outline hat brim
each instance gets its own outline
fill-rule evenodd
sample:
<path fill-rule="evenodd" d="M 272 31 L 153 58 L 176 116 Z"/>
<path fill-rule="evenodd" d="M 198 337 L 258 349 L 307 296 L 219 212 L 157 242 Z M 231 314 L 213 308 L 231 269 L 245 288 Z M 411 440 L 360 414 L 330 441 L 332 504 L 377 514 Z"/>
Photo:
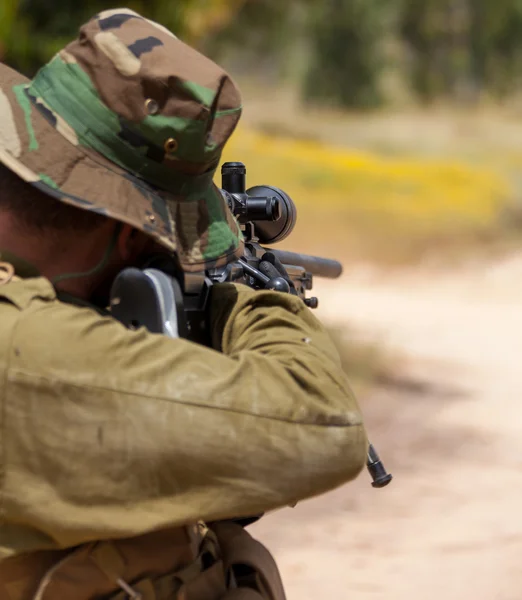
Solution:
<path fill-rule="evenodd" d="M 243 238 L 239 227 L 218 188 L 213 183 L 204 189 L 180 196 L 150 186 L 146 182 L 121 168 L 98 153 L 81 146 L 75 133 L 64 120 L 41 105 L 37 109 L 25 91 L 29 80 L 6 65 L 0 64 L 0 161 L 24 180 L 50 196 L 81 209 L 90 210 L 129 224 L 144 231 L 169 250 L 176 252 L 181 266 L 185 271 L 196 272 L 226 264 L 243 255 Z"/>

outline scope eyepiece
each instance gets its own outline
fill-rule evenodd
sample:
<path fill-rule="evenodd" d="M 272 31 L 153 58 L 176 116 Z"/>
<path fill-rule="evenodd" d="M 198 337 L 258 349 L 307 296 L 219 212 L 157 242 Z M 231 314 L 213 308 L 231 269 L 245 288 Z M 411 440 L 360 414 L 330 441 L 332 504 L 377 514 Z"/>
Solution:
<path fill-rule="evenodd" d="M 245 202 L 245 214 L 243 217 L 245 222 L 254 221 L 277 221 L 281 216 L 280 205 L 278 199 L 274 197 L 266 197 L 262 198 L 256 197 L 251 197 L 247 195 Z"/>

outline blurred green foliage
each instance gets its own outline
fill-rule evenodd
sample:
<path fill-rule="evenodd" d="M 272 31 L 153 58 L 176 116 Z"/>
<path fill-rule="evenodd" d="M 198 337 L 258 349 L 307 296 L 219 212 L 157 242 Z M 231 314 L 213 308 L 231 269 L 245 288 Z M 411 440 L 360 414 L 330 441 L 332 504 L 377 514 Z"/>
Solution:
<path fill-rule="evenodd" d="M 402 0 L 398 22 L 398 34 L 411 53 L 411 84 L 423 100 L 430 100 L 442 96 L 456 97 L 467 100 L 479 97 L 485 92 L 498 96 L 503 96 L 516 90 L 520 85 L 520 68 L 522 64 L 522 0 Z"/>
<path fill-rule="evenodd" d="M 210 54 L 218 60 L 225 55 L 236 57 L 232 63 L 248 73 L 264 68 L 277 77 L 289 77 L 301 86 L 305 101 L 354 108 L 370 108 L 389 100 L 383 81 L 389 72 L 397 73 L 404 86 L 420 100 L 426 102 L 441 98 L 469 102 L 480 100 L 483 96 L 504 97 L 519 90 L 522 82 L 522 0 L 320 0 L 127 0 L 128 7 L 164 24 L 185 40 Z M 73 37 L 79 26 L 98 11 L 113 7 L 115 2 L 104 0 L 0 0 L 0 58 L 29 75 Z"/>
<path fill-rule="evenodd" d="M 310 18 L 308 26 L 311 49 L 311 58 L 304 82 L 304 94 L 306 99 L 311 102 L 340 104 L 345 107 L 374 107 L 384 101 L 379 86 L 379 79 L 385 64 L 380 42 L 386 34 L 387 16 L 390 0 L 327 0 L 310 8 Z"/>
<path fill-rule="evenodd" d="M 119 3 L 109 0 L 0 0 L 0 59 L 30 76 L 58 50 L 74 38 L 79 26 L 100 11 L 113 8 Z M 245 0 L 127 0 L 124 4 L 135 11 L 163 24 L 189 43 L 197 44 L 199 40 L 215 29 L 221 27 L 238 9 Z"/>

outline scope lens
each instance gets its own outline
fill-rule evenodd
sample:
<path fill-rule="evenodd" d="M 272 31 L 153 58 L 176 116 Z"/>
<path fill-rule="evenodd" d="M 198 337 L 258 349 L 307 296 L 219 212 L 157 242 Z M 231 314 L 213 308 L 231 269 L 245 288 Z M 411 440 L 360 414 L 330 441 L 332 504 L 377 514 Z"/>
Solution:
<path fill-rule="evenodd" d="M 247 196 L 254 199 L 273 199 L 278 207 L 273 220 L 259 219 L 252 219 L 255 229 L 255 233 L 261 244 L 273 244 L 283 240 L 291 233 L 296 223 L 297 215 L 297 210 L 291 198 L 282 190 L 278 188 L 270 186 L 255 186 L 247 190 Z"/>

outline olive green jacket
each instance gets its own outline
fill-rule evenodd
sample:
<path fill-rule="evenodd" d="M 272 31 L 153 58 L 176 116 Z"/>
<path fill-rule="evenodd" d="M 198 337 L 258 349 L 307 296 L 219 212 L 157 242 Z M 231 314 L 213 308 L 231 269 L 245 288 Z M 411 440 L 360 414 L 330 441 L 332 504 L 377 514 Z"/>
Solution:
<path fill-rule="evenodd" d="M 153 530 L 204 520 L 213 520 L 257 514 L 327 491 L 355 477 L 365 464 L 367 443 L 359 409 L 340 366 L 339 357 L 322 326 L 298 298 L 273 292 L 255 292 L 244 286 L 225 284 L 214 287 L 212 321 L 215 350 L 180 339 L 171 339 L 142 330 L 132 331 L 90 308 L 61 302 L 47 278 L 33 277 L 0 285 L 0 491 L 1 495 L 0 558 L 28 550 L 74 546 L 92 540 L 132 536 Z"/>

